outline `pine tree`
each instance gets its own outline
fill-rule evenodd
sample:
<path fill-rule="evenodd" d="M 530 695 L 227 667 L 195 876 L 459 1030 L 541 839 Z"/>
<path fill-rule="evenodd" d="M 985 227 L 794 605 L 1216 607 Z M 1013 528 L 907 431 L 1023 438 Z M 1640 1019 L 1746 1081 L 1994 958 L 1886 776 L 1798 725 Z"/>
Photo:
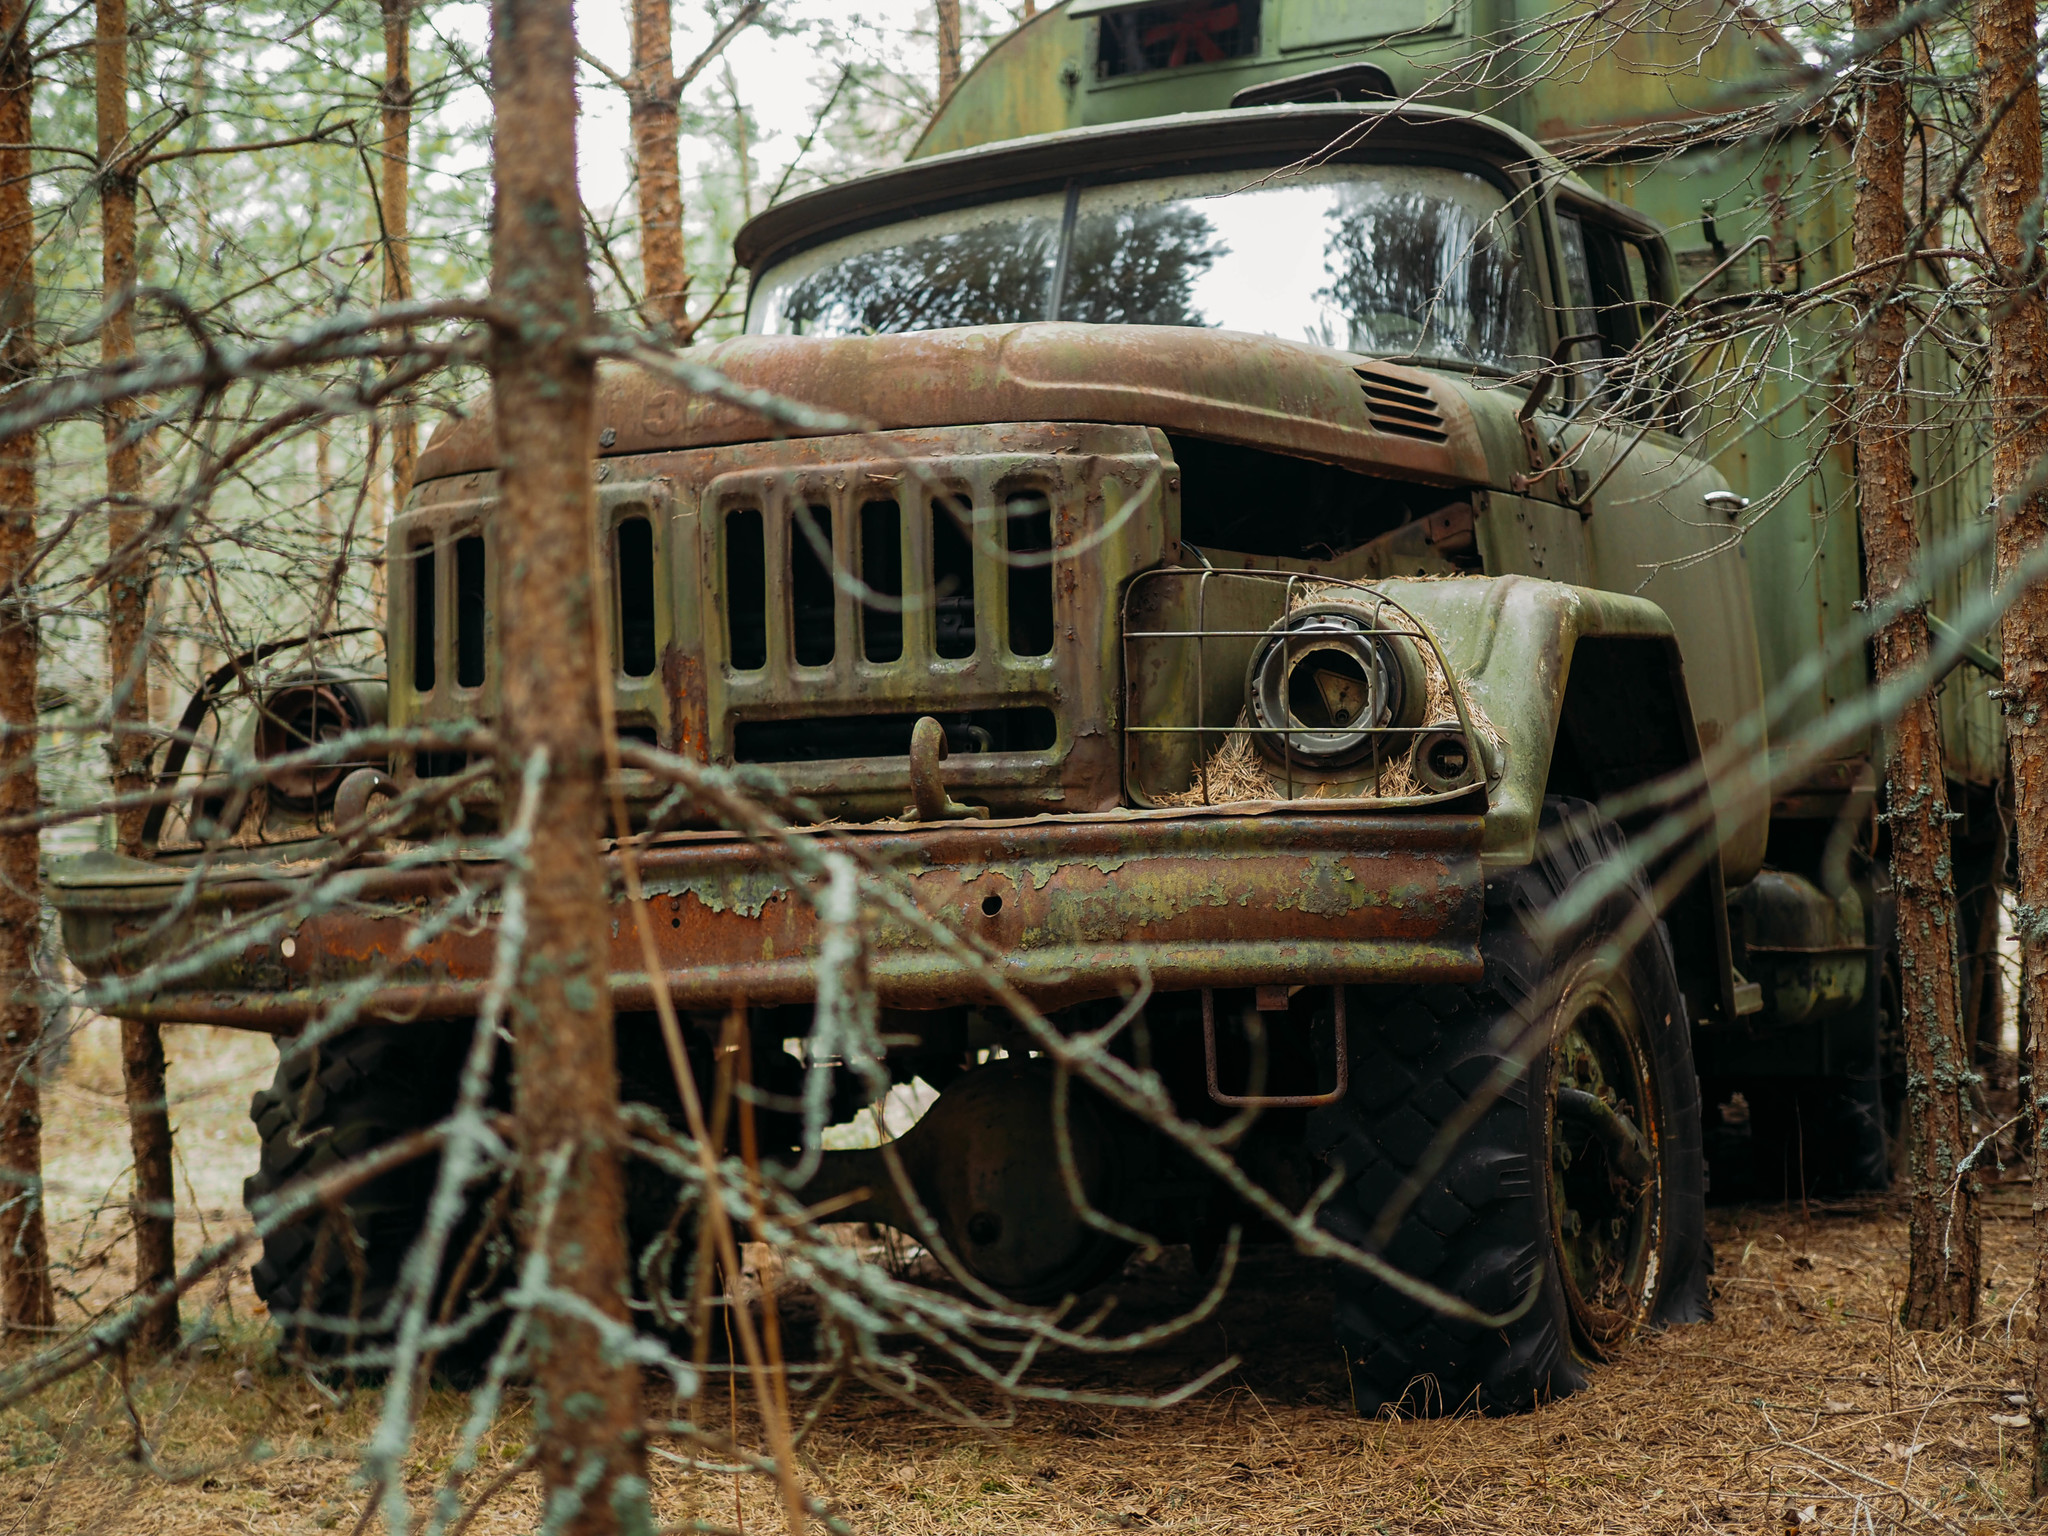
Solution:
<path fill-rule="evenodd" d="M 0 1328 L 38 1330 L 55 1324 L 41 1184 L 40 1054 L 43 1018 L 35 965 L 40 937 L 41 911 L 38 832 L 33 829 L 0 832 L 0 1179 Z M 0 822 L 34 815 L 39 799 L 37 708 L 40 640 L 35 601 L 24 582 L 36 549 L 37 436 L 28 432 L 0 441 Z M 30 190 L 34 65 L 29 42 L 29 0 L 0 0 L 0 279 L 0 385 L 11 393 L 36 373 L 35 235 Z"/>
<path fill-rule="evenodd" d="M 581 346 L 594 321 L 576 166 L 575 42 L 569 0 L 494 0 L 491 60 L 495 100 L 493 298 L 512 324 L 498 332 L 491 358 L 497 438 L 503 702 L 499 752 L 504 804 L 519 804 L 528 762 L 544 764 L 542 803 L 526 863 L 529 934 L 513 996 L 515 1103 L 530 1222 L 552 1182 L 550 1283 L 624 1325 L 624 1188 L 612 1126 L 619 1094 L 606 961 L 610 918 L 596 835 L 604 823 L 599 690 L 610 685 L 597 654 L 590 561 L 595 367 Z M 536 1315 L 530 1349 L 542 1473 L 550 1498 L 549 1527 L 576 1535 L 636 1527 L 627 1514 L 645 1501 L 637 1370 L 606 1356 L 592 1324 L 554 1310 Z"/>
<path fill-rule="evenodd" d="M 1976 1176 L 1960 1167 L 1967 1140 L 1968 1063 L 1961 1032 L 1949 813 L 1939 721 L 1930 693 L 1911 699 L 1894 722 L 1887 745 L 1885 792 L 1906 1043 L 1910 1202 L 1910 1272 L 1902 1319 L 1909 1328 L 1938 1329 L 1974 1321 L 1979 1277 L 1979 1220 Z M 1855 345 L 1856 479 L 1868 602 L 1888 604 L 1913 581 L 1920 548 L 1914 512 L 1909 408 L 1904 387 L 1907 309 L 1890 296 L 1900 279 L 1906 244 L 1905 188 L 1906 125 L 1903 49 L 1894 36 L 1866 59 L 1855 153 L 1857 184 L 1852 220 L 1852 256 L 1864 276 L 1865 304 Z M 1874 637 L 1875 673 L 1880 687 L 1921 667 L 1929 644 L 1923 602 L 1892 614 Z M 1855 0 L 1854 19 L 1859 39 L 1881 39 L 1898 24 L 1898 0 Z"/>
<path fill-rule="evenodd" d="M 103 412 L 108 520 L 108 675 L 113 693 L 113 793 L 136 797 L 151 787 L 153 743 L 149 730 L 151 559 L 138 412 L 131 398 L 112 401 Z M 133 298 L 136 282 L 136 211 L 140 158 L 130 133 L 128 102 L 130 34 L 127 0 L 97 0 L 95 78 L 102 237 L 102 281 L 105 309 L 100 335 L 102 363 L 112 368 L 134 357 Z M 156 1023 L 124 1020 L 121 1026 L 124 1087 L 131 1132 L 137 1287 L 148 1291 L 169 1282 L 176 1273 L 173 1166 L 163 1043 Z M 134 1348 L 146 1354 L 164 1353 L 178 1342 L 178 1318 L 174 1304 L 153 1313 L 135 1337 Z M 115 818 L 120 850 L 132 856 L 141 853 L 144 810 L 140 805 L 118 808 Z"/>

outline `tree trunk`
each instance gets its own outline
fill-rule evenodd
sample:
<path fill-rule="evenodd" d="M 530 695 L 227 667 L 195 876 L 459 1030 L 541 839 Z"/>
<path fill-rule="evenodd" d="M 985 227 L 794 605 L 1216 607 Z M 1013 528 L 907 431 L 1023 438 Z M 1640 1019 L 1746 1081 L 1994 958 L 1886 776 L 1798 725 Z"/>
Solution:
<path fill-rule="evenodd" d="M 2042 107 L 2036 72 L 2034 0 L 1978 0 L 1971 17 L 1982 78 L 1982 106 L 1987 134 L 1977 190 L 1977 210 L 1992 262 L 1989 314 L 1993 484 L 1998 503 L 1997 566 L 2001 581 L 2048 537 L 2048 494 L 2038 488 L 2048 454 L 2048 304 L 2041 294 L 2044 260 L 2028 226 L 2037 231 L 2043 183 Z M 2004 666 L 2003 703 L 2018 844 L 2017 904 L 2022 966 L 2023 1017 L 2032 1017 L 2048 993 L 2048 715 L 2048 588 L 2038 583 L 2021 594 L 2004 615 L 2001 639 Z M 2037 1298 L 2048 1295 L 2048 1137 L 2042 1134 L 2043 1087 L 2048 1084 L 2048 1031 L 2030 1030 L 2022 1043 L 2019 1082 L 2033 1105 L 2032 1186 Z M 2048 1305 L 2037 1305 L 2029 1397 L 2033 1422 L 2033 1492 L 2048 1495 Z"/>
<path fill-rule="evenodd" d="M 747 110 L 739 92 L 736 78 L 728 60 L 723 66 L 724 81 L 731 104 L 734 146 L 742 205 L 743 221 L 753 217 L 753 187 Z"/>
<path fill-rule="evenodd" d="M 150 575 L 143 540 L 149 524 L 143 501 L 142 461 L 133 401 L 117 400 L 104 408 L 110 572 L 108 669 L 113 698 L 112 786 L 116 795 L 136 795 L 150 788 L 153 745 L 148 732 Z M 115 306 L 102 323 L 101 362 L 112 365 L 134 356 L 131 296 L 135 280 L 137 171 L 132 158 L 128 115 L 129 27 L 127 0 L 97 0 L 95 71 L 105 299 Z M 126 1021 L 121 1024 L 125 1098 L 132 1133 L 136 1287 L 151 1290 L 175 1277 L 174 1191 L 163 1052 L 158 1025 Z M 147 1357 L 176 1345 L 179 1319 L 174 1304 L 153 1315 L 134 1337 L 134 1349 Z M 122 853 L 140 854 L 143 807 L 117 811 L 117 839 Z"/>
<path fill-rule="evenodd" d="M 2039 1078 L 2033 1075 L 2033 1032 L 2031 1028 L 2025 978 L 2015 997 L 2018 1090 L 2022 1106 L 2031 1103 L 2034 1113 L 2022 1117 L 2014 1128 L 2016 1156 L 2022 1160 L 2031 1160 L 2037 1141 L 2036 1131 L 2044 1116 L 2038 1092 L 2031 1087 Z M 2025 938 L 2016 931 L 2016 936 L 2021 938 L 2024 969 Z M 2038 1223 L 2041 1218 L 2037 1209 L 2035 1218 Z"/>
<path fill-rule="evenodd" d="M 649 323 L 678 335 L 687 329 L 686 297 L 689 280 L 683 245 L 683 211 L 678 148 L 680 90 L 674 74 L 670 0 L 633 0 L 633 69 L 630 109 L 637 178 L 644 311 Z"/>
<path fill-rule="evenodd" d="M 39 837 L 32 831 L 0 833 L 0 1178 L 0 1329 L 42 1329 L 55 1324 L 42 1204 L 39 1077 L 42 1013 L 34 969 L 40 930 Z M 36 763 L 38 628 L 32 595 L 14 587 L 34 555 L 37 435 L 29 432 L 0 442 L 0 820 L 26 816 L 35 811 L 39 795 Z M 0 0 L 0 146 L 0 195 L 0 386 L 12 392 L 33 376 L 35 369 L 34 228 L 30 195 L 33 62 L 27 39 L 28 0 Z"/>
<path fill-rule="evenodd" d="M 173 1141 L 168 1115 L 166 1062 L 158 1024 L 124 1020 L 121 1025 L 122 1064 L 134 1170 L 134 1216 L 137 1289 L 146 1292 L 166 1285 L 176 1277 Z M 177 1304 L 173 1299 L 154 1312 L 136 1332 L 131 1348 L 144 1357 L 167 1353 L 178 1344 L 180 1325 Z"/>
<path fill-rule="evenodd" d="M 1902 1321 L 1915 1329 L 1945 1328 L 1974 1321 L 1979 1281 L 1979 1216 L 1975 1176 L 1961 1167 L 1968 1136 L 1967 1089 L 1970 1067 L 1961 1036 L 1954 895 L 1946 788 L 1939 726 L 1931 695 L 1922 693 L 1905 707 L 1889 732 L 1886 778 L 1891 870 L 1895 898 L 1906 1053 L 1910 1204 L 1910 1271 Z M 1918 557 L 1904 372 L 1907 316 L 1903 305 L 1883 299 L 1901 278 L 1897 260 L 1905 247 L 1904 181 L 1906 136 L 1902 51 L 1896 40 L 1868 62 L 1855 154 L 1856 194 L 1852 226 L 1853 259 L 1859 268 L 1878 264 L 1867 281 L 1864 318 L 1856 344 L 1856 474 L 1868 601 L 1889 601 L 1911 579 Z M 1928 649 L 1924 610 L 1918 606 L 1893 616 L 1875 636 L 1875 673 L 1881 684 L 1920 665 Z M 1855 0 L 1854 25 L 1863 37 L 1894 25 L 1899 0 Z"/>
<path fill-rule="evenodd" d="M 623 1324 L 626 1273 L 622 1175 L 616 1152 L 617 1077 L 606 969 L 609 916 L 598 846 L 603 820 L 599 688 L 609 684 L 596 653 L 592 586 L 594 367 L 578 348 L 594 320 L 576 175 L 575 45 L 569 0 L 494 0 L 491 59 L 496 109 L 493 297 L 516 329 L 498 332 L 491 359 L 499 456 L 497 586 L 504 622 L 500 778 L 508 807 L 519 802 L 523 769 L 537 752 L 546 756 L 544 803 L 527 859 L 529 934 L 513 994 L 515 1105 L 530 1233 L 550 1164 L 563 1159 L 560 1192 L 547 1236 L 551 1282 Z M 533 1317 L 533 1377 L 542 1469 L 551 1499 L 575 1510 L 555 1528 L 575 1533 L 612 1532 L 645 1495 L 637 1374 L 602 1358 L 597 1332 L 585 1322 L 544 1310 Z"/>
<path fill-rule="evenodd" d="M 382 94 L 382 121 L 380 210 L 383 257 L 383 302 L 398 303 L 411 297 L 409 246 L 409 139 L 413 99 L 409 62 L 409 23 L 414 0 L 381 0 L 386 59 L 385 81 Z M 392 407 L 390 421 L 393 511 L 402 509 L 411 490 L 417 459 L 417 428 L 410 405 L 402 401 Z"/>
<path fill-rule="evenodd" d="M 958 82 L 961 72 L 962 32 L 959 0 L 936 0 L 938 67 L 938 100 L 941 105 L 948 99 Z"/>
<path fill-rule="evenodd" d="M 108 655 L 113 727 L 113 786 L 116 794 L 135 795 L 148 788 L 151 744 L 147 728 L 147 637 L 150 579 L 144 550 L 137 543 L 148 524 L 142 508 L 142 462 L 133 401 L 117 400 L 104 407 L 110 559 L 117 563 L 108 584 Z M 104 318 L 100 336 L 102 364 L 114 365 L 134 356 L 131 295 L 135 277 L 137 176 L 131 163 L 128 106 L 128 12 L 126 0 L 98 0 L 95 63 L 98 150 L 103 244 L 103 294 L 115 308 Z M 117 840 L 123 853 L 137 854 L 145 811 L 137 806 L 116 812 Z"/>

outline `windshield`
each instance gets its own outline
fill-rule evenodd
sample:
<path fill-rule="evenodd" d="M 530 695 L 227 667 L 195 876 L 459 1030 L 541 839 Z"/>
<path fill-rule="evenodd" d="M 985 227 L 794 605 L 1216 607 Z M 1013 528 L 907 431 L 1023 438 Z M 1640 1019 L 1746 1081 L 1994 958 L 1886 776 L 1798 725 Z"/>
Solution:
<path fill-rule="evenodd" d="M 1446 167 L 1341 165 L 1258 186 L 1245 171 L 1149 179 L 1082 191 L 1060 280 L 1064 199 L 1058 194 L 999 202 L 909 221 L 823 243 L 765 271 L 752 295 L 748 328 L 755 333 L 845 336 L 1048 319 L 1224 328 L 1380 355 L 1449 361 L 1518 372 L 1538 357 L 1537 308 L 1518 223 L 1499 189 L 1478 174 Z"/>

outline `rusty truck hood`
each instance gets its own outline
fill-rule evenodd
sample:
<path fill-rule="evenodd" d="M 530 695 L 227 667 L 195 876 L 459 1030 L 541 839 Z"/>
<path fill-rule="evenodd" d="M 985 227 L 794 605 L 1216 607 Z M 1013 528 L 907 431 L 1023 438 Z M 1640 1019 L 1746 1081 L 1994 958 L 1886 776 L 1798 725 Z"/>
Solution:
<path fill-rule="evenodd" d="M 1034 323 L 858 338 L 739 337 L 685 353 L 691 363 L 717 369 L 736 384 L 867 421 L 882 430 L 1018 421 L 1064 421 L 1143 425 L 1332 462 L 1374 473 L 1446 485 L 1487 484 L 1487 456 L 1466 393 L 1441 375 L 1343 352 L 1251 334 L 1178 327 Z M 593 451 L 615 455 L 730 445 L 772 437 L 837 434 L 845 428 L 779 425 L 746 406 L 713 399 L 638 367 L 606 364 L 601 373 Z M 418 465 L 420 481 L 493 468 L 497 445 L 487 396 L 463 419 L 441 424 Z"/>

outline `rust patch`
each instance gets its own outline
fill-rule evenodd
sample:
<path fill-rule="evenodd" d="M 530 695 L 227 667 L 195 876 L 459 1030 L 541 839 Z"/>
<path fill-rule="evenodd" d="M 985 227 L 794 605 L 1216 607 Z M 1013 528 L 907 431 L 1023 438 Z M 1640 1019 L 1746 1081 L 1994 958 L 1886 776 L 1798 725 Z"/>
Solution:
<path fill-rule="evenodd" d="M 662 675 L 674 713 L 676 739 L 671 749 L 680 756 L 708 762 L 710 753 L 707 697 L 702 660 L 692 649 L 672 643 L 662 657 Z"/>
<path fill-rule="evenodd" d="M 941 922 L 990 944 L 1011 981 L 1047 1007 L 1116 995 L 1147 976 L 1158 989 L 1476 979 L 1483 885 L 1477 816 L 1267 816 L 983 824 L 857 835 L 867 854 L 907 877 L 921 904 Z M 357 902 L 301 924 L 290 954 L 262 945 L 183 990 L 134 1008 L 133 1016 L 288 1032 L 313 1014 L 331 990 L 383 967 L 390 975 L 365 1012 L 396 1021 L 470 1013 L 493 960 L 496 914 L 409 948 L 421 904 L 453 894 L 455 878 L 444 871 L 393 871 L 368 883 Z M 759 1003 L 806 1002 L 815 994 L 816 913 L 755 846 L 725 836 L 685 834 L 643 850 L 641 861 L 668 991 L 684 1007 L 716 1006 L 741 993 Z M 931 1008 L 985 1000 L 987 987 L 921 931 L 873 911 L 871 977 L 886 1005 Z M 607 967 L 616 1008 L 646 1009 L 654 995 L 612 869 L 615 908 Z M 221 916 L 276 898 L 277 885 L 252 880 L 218 895 Z M 488 871 L 467 867 L 462 877 L 473 884 Z"/>

